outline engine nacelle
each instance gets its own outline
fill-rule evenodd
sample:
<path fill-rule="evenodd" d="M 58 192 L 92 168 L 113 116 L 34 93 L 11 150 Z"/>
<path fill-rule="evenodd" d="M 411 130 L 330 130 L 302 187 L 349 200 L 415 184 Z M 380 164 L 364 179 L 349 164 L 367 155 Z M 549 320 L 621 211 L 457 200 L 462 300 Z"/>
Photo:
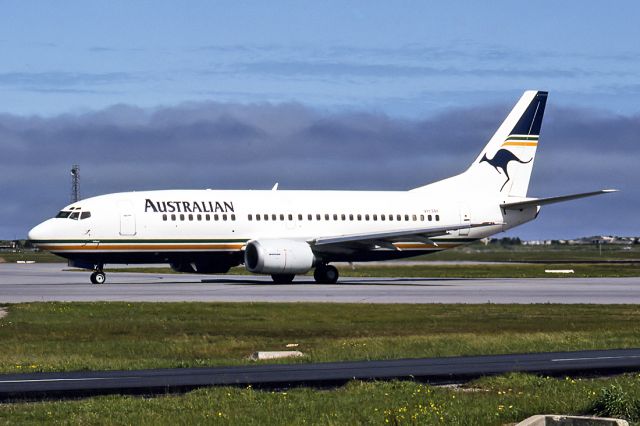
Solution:
<path fill-rule="evenodd" d="M 314 265 L 315 257 L 308 243 L 303 241 L 299 241 L 280 239 L 274 239 L 270 240 L 253 240 L 248 242 L 245 251 L 245 268 L 249 271 L 254 273 L 275 274 L 303 274 L 309 271 Z"/>

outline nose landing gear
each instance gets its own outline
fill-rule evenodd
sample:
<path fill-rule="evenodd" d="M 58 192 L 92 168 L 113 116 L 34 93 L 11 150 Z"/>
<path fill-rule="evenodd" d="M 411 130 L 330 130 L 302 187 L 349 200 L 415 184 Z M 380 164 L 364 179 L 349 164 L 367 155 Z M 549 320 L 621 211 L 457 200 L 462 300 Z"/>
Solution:
<path fill-rule="evenodd" d="M 103 265 L 97 265 L 96 270 L 91 274 L 90 279 L 91 283 L 96 284 L 103 284 L 106 280 L 106 275 L 103 271 Z"/>

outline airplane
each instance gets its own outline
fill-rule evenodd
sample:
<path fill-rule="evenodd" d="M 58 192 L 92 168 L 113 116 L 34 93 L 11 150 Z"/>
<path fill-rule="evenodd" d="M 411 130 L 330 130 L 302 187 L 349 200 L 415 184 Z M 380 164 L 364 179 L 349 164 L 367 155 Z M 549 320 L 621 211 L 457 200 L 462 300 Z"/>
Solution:
<path fill-rule="evenodd" d="M 250 273 L 269 274 L 275 283 L 291 283 L 296 275 L 305 274 L 313 269 L 316 283 L 337 283 L 339 273 L 333 262 L 358 262 L 397 259 L 437 252 L 473 242 L 536 219 L 542 206 L 617 191 L 609 189 L 545 198 L 528 197 L 527 193 L 548 94 L 544 91 L 526 91 L 477 157 L 466 171 L 452 177 L 406 191 L 376 191 L 278 190 L 277 183 L 272 190 L 164 190 L 116 193 L 88 198 L 64 207 L 58 214 L 31 229 L 27 237 L 38 247 L 68 259 L 70 266 L 92 270 L 90 281 L 97 285 L 105 282 L 104 264 L 168 263 L 175 271 L 189 273 L 227 273 L 231 267 L 243 264 Z"/>

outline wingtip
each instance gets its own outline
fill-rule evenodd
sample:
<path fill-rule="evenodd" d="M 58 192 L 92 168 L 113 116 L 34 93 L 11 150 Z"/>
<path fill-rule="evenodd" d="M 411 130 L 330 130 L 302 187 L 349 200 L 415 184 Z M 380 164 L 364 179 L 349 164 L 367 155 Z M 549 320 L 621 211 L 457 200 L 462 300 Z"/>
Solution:
<path fill-rule="evenodd" d="M 616 189 L 606 189 L 602 190 L 603 193 L 607 193 L 620 192 L 620 190 Z"/>

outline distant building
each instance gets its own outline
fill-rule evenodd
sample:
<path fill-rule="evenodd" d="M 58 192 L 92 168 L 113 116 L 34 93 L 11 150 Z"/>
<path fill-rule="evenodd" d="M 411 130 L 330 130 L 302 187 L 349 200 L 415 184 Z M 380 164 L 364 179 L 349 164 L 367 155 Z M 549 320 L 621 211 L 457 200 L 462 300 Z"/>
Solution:
<path fill-rule="evenodd" d="M 15 250 L 16 246 L 16 241 L 0 241 L 0 250 Z"/>
<path fill-rule="evenodd" d="M 568 240 L 540 240 L 522 241 L 522 245 L 529 245 L 533 246 L 557 244 L 564 245 L 604 245 L 609 244 L 628 245 L 637 244 L 640 242 L 640 238 L 636 237 L 603 236 L 591 236 Z"/>

